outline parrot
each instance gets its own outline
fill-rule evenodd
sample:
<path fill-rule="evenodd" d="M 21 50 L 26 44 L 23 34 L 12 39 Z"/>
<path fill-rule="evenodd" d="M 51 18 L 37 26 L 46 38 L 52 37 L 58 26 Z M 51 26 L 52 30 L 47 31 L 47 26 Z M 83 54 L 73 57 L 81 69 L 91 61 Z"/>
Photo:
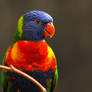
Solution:
<path fill-rule="evenodd" d="M 14 39 L 12 44 L 7 49 L 2 62 L 2 65 L 8 66 L 12 65 L 16 68 L 31 76 L 35 79 L 46 88 L 47 92 L 53 92 L 55 91 L 58 79 L 58 71 L 56 57 L 53 50 L 52 49 L 47 43 L 46 40 L 48 37 L 49 39 L 52 38 L 55 34 L 55 28 L 53 23 L 53 19 L 51 15 L 44 11 L 38 10 L 33 10 L 26 13 L 19 18 L 14 36 Z M 30 81 L 26 78 L 16 73 L 11 71 L 7 71 L 3 69 L 2 68 L 1 75 L 1 79 L 3 90 L 3 92 L 41 92 L 41 89 L 36 85 L 32 82 Z"/>

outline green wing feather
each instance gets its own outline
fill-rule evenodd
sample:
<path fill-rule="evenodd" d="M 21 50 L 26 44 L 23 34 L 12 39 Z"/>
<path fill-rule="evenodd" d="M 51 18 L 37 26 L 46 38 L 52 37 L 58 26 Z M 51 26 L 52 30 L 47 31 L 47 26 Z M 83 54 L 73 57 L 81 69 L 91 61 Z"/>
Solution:
<path fill-rule="evenodd" d="M 3 92 L 7 92 L 8 88 L 8 79 L 7 72 L 6 71 L 2 69 L 1 72 L 1 80 L 3 88 Z M 10 47 L 9 47 L 5 54 L 4 58 L 3 59 L 2 65 L 5 65 L 5 61 L 6 55 L 9 50 Z"/>
<path fill-rule="evenodd" d="M 47 85 L 48 87 L 47 92 L 54 92 L 55 89 L 57 84 L 58 78 L 58 72 L 57 63 L 56 61 L 56 66 L 55 71 L 53 76 L 54 77 L 49 80 L 47 80 Z M 49 58 L 50 57 L 54 56 L 56 58 L 54 53 L 50 46 L 48 45 L 49 56 L 48 54 Z"/>
<path fill-rule="evenodd" d="M 53 78 L 47 81 L 47 85 L 48 87 L 47 92 L 54 92 L 57 85 L 58 77 L 58 73 L 57 64 L 56 67 L 55 72 Z"/>

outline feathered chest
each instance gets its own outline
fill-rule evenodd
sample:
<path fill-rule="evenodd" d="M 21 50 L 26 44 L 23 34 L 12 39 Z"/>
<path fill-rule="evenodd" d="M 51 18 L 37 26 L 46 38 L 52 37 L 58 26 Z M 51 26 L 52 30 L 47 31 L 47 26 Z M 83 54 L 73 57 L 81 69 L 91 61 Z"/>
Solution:
<path fill-rule="evenodd" d="M 9 50 L 6 57 L 6 62 L 8 65 L 13 64 L 13 65 L 21 70 L 29 70 L 33 71 L 34 70 L 39 70 L 37 69 L 45 71 L 49 69 L 52 65 L 53 62 L 55 65 L 55 58 L 53 54 L 51 53 L 50 55 L 49 52 L 50 54 L 49 49 L 47 43 L 44 41 L 37 42 L 25 41 L 19 41 L 15 43 Z"/>

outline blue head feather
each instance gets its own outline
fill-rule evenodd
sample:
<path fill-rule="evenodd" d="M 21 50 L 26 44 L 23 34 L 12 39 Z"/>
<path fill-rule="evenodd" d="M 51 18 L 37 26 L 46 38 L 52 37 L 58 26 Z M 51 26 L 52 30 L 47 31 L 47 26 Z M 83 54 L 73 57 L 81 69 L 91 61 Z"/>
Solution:
<path fill-rule="evenodd" d="M 53 18 L 47 13 L 43 11 L 34 10 L 36 11 L 31 11 L 25 14 L 24 14 L 23 18 L 24 18 L 23 22 L 24 20 L 23 27 L 23 40 L 35 41 L 39 41 L 43 39 L 44 39 L 43 32 L 45 27 L 47 23 L 52 22 L 53 22 Z M 38 20 L 44 24 L 37 24 L 33 21 Z"/>

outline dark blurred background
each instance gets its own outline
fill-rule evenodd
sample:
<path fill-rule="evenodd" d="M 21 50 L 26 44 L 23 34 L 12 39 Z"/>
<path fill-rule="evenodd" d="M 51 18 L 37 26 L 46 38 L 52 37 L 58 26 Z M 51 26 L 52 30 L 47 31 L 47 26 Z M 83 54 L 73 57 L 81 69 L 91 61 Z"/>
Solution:
<path fill-rule="evenodd" d="M 54 18 L 54 24 L 56 28 L 56 40 L 54 36 L 54 38 L 50 40 L 48 40 L 49 45 L 52 47 L 56 55 L 58 64 L 59 72 L 59 80 L 56 92 L 92 92 L 92 0 L 0 0 L 0 64 L 2 60 L 6 50 L 8 47 L 13 41 L 14 33 L 16 30 L 17 21 L 21 15 L 22 15 L 28 11 L 31 10 L 42 10 L 47 12 L 51 14 Z M 0 92 L 2 92 L 2 88 L 0 83 Z M 63 76 L 63 81 L 62 79 Z"/>

